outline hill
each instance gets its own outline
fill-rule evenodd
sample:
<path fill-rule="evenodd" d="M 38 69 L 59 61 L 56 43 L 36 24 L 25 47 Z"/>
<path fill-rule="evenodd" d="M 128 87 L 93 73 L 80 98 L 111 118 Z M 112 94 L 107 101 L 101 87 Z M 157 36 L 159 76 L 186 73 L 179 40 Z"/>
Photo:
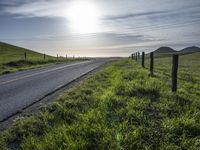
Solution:
<path fill-rule="evenodd" d="M 172 53 L 177 52 L 175 50 L 169 47 L 161 47 L 159 48 L 153 52 L 157 53 Z"/>
<path fill-rule="evenodd" d="M 18 71 L 21 70 L 25 70 L 33 68 L 39 67 L 50 64 L 69 62 L 76 61 L 80 61 L 87 60 L 84 58 L 69 58 L 59 57 L 59 58 L 47 55 L 45 55 L 45 60 L 44 58 L 44 54 L 39 53 L 34 51 L 23 48 L 9 44 L 1 42 L 0 43 L 0 75 Z M 24 54 L 26 51 L 26 61 Z"/>
<path fill-rule="evenodd" d="M 193 47 L 188 47 L 181 50 L 179 52 L 183 53 L 187 53 L 200 52 L 200 48 L 195 46 L 191 46 Z"/>
<path fill-rule="evenodd" d="M 27 59 L 30 60 L 37 60 L 41 59 L 40 60 L 44 59 L 44 54 L 43 54 L 30 50 L 20 47 L 5 43 L 1 42 L 0 43 L 0 63 L 6 63 L 12 61 L 16 61 L 23 60 L 24 58 L 24 53 L 25 51 L 27 55 Z M 52 59 L 55 57 L 50 56 L 46 56 L 46 59 Z"/>

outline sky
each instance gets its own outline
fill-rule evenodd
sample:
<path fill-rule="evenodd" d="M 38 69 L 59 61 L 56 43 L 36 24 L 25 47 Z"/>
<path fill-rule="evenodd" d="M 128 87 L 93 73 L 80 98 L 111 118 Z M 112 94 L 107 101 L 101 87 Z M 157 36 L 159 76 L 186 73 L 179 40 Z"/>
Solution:
<path fill-rule="evenodd" d="M 43 53 L 52 55 L 73 56 L 107 57 L 114 56 L 128 56 L 132 53 L 138 51 L 143 51 L 147 52 L 152 51 L 162 46 L 169 46 L 177 50 L 190 46 L 200 46 L 200 0 L 0 0 L 0 41 L 5 42 L 30 49 Z"/>

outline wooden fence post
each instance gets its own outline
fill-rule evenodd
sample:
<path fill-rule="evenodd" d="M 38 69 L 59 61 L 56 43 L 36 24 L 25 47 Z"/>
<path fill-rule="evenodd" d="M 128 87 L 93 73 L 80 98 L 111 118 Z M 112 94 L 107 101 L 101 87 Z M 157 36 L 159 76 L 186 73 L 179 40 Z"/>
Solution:
<path fill-rule="evenodd" d="M 24 53 L 24 59 L 26 60 L 27 59 L 27 55 L 25 51 Z"/>
<path fill-rule="evenodd" d="M 134 56 L 132 55 L 134 54 L 131 54 L 132 60 Z"/>
<path fill-rule="evenodd" d="M 145 54 L 146 53 L 142 52 L 142 67 L 146 67 L 144 65 Z"/>
<path fill-rule="evenodd" d="M 138 56 L 137 52 L 135 53 L 136 59 L 135 58 L 136 62 L 138 60 Z"/>
<path fill-rule="evenodd" d="M 153 76 L 154 74 L 154 70 L 153 72 L 154 66 L 154 53 L 152 51 L 150 54 L 150 76 Z"/>
<path fill-rule="evenodd" d="M 138 52 L 138 59 L 140 62 L 140 52 Z"/>
<path fill-rule="evenodd" d="M 58 59 L 58 53 L 57 55 L 57 61 Z"/>
<path fill-rule="evenodd" d="M 176 92 L 177 90 L 177 79 L 178 65 L 178 54 L 174 54 L 173 56 L 172 65 L 172 92 Z"/>

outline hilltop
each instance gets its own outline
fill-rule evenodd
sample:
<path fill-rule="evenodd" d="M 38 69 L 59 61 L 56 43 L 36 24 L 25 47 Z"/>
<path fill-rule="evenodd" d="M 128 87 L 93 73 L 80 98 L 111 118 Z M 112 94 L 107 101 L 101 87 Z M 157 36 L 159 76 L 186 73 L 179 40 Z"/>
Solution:
<path fill-rule="evenodd" d="M 191 46 L 193 47 L 188 47 L 181 50 L 179 52 L 183 53 L 187 53 L 200 52 L 200 48 L 195 46 Z"/>
<path fill-rule="evenodd" d="M 157 53 L 172 53 L 177 52 L 175 50 L 169 47 L 161 47 L 159 48 L 153 52 Z"/>

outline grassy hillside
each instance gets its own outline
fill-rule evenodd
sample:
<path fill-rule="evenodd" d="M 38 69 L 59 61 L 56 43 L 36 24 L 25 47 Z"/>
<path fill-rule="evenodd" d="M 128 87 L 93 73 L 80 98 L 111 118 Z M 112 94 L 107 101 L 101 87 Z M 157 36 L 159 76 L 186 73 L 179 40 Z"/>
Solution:
<path fill-rule="evenodd" d="M 132 60 L 122 60 L 105 66 L 103 70 L 92 77 L 83 82 L 66 93 L 52 104 L 42 108 L 40 113 L 22 118 L 16 122 L 14 126 L 0 135 L 0 149 L 13 148 L 26 150 L 31 149 L 43 150 L 66 149 L 139 149 L 137 150 L 146 149 L 164 149 L 168 150 L 191 149 L 197 150 L 200 146 L 200 77 L 200 72 L 199 68 L 200 63 L 199 56 L 195 55 L 181 56 L 179 78 L 179 87 L 177 93 L 172 93 L 170 89 L 170 71 L 171 65 L 167 62 L 171 62 L 170 58 L 160 59 L 156 59 L 156 76 L 152 78 L 148 75 L 149 73 L 148 68 L 144 69 L 137 63 Z"/>
<path fill-rule="evenodd" d="M 33 60 L 37 61 L 40 60 L 44 60 L 44 55 L 40 53 L 39 53 L 29 50 L 19 47 L 5 43 L 0 42 L 0 63 L 6 63 L 11 61 L 15 61 L 24 60 L 24 52 L 28 53 L 27 54 L 27 59 L 30 60 L 35 61 Z M 50 56 L 46 56 L 47 61 L 49 59 L 57 59 L 54 57 Z"/>
<path fill-rule="evenodd" d="M 9 73 L 21 70 L 25 70 L 28 69 L 42 66 L 46 64 L 55 63 L 60 63 L 64 62 L 73 61 L 84 60 L 82 59 L 71 59 L 59 58 L 58 61 L 56 57 L 54 57 L 46 55 L 44 60 L 44 54 L 39 53 L 29 50 L 19 47 L 15 46 L 5 43 L 0 42 L 0 75 Z M 24 55 L 25 51 L 27 56 L 26 61 Z"/>

